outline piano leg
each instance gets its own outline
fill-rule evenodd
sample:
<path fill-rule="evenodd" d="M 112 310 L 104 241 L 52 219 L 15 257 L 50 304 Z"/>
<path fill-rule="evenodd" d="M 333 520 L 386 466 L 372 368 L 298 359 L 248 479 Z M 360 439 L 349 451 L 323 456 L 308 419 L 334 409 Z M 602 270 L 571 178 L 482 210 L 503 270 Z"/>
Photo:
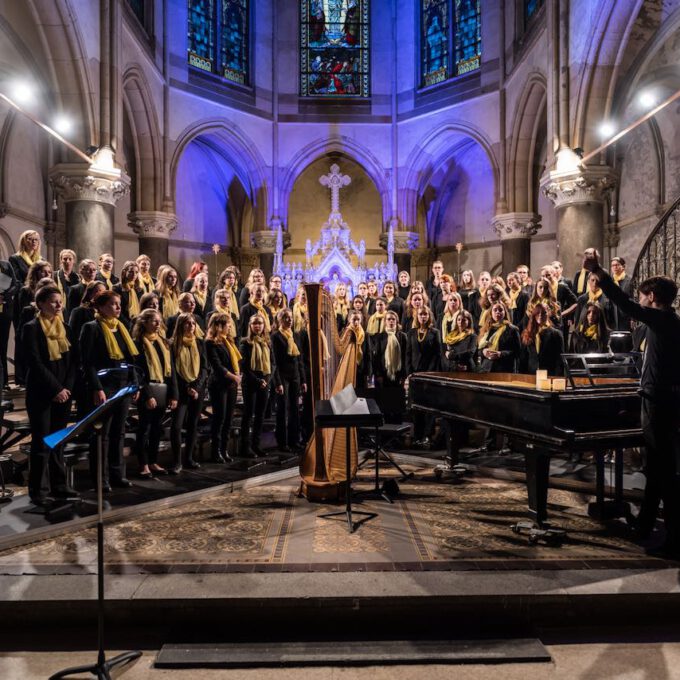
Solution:
<path fill-rule="evenodd" d="M 588 505 L 588 515 L 596 519 L 601 520 L 617 519 L 623 516 L 628 522 L 632 521 L 632 512 L 629 503 L 623 500 L 623 480 L 624 466 L 622 449 L 615 449 L 614 454 L 614 500 L 607 501 L 605 497 L 605 450 L 599 450 L 595 452 L 596 475 L 596 501 Z"/>
<path fill-rule="evenodd" d="M 530 452 L 525 452 L 526 474 L 526 482 L 528 494 L 529 515 L 539 528 L 547 521 L 547 501 L 550 460 L 550 454 L 534 450 Z"/>
<path fill-rule="evenodd" d="M 443 424 L 447 453 L 444 464 L 437 465 L 434 470 L 435 477 L 438 479 L 444 478 L 452 481 L 461 481 L 465 474 L 470 471 L 468 466 L 459 462 L 459 454 L 462 442 L 465 441 L 468 429 L 467 426 L 451 419 L 443 419 Z"/>

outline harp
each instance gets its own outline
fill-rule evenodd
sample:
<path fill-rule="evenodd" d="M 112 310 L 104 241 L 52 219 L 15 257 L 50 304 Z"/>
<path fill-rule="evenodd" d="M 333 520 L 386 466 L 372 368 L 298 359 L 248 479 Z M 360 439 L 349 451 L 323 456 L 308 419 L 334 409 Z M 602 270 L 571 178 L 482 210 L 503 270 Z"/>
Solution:
<path fill-rule="evenodd" d="M 307 299 L 310 358 L 310 385 L 313 410 L 318 400 L 328 399 L 348 385 L 356 383 L 357 364 L 356 357 L 356 345 L 352 343 L 347 330 L 341 339 L 338 334 L 332 298 L 319 283 L 304 284 Z M 335 430 L 330 429 L 318 430 L 315 425 L 314 432 L 307 445 L 300 464 L 301 484 L 301 494 L 311 501 L 320 502 L 341 500 L 344 496 L 347 482 L 346 475 L 345 453 L 347 430 L 343 428 Z M 351 475 L 355 475 L 357 464 L 357 432 L 353 428 L 350 435 L 351 459 Z"/>

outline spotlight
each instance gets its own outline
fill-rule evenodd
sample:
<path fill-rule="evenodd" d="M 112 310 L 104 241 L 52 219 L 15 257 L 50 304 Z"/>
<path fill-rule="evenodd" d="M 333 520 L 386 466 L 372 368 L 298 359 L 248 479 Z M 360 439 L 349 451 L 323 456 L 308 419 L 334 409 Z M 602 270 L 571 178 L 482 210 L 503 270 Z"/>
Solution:
<path fill-rule="evenodd" d="M 61 116 L 56 118 L 53 125 L 54 129 L 59 133 L 63 135 L 66 135 L 73 130 L 73 125 L 72 120 L 65 116 Z"/>
<path fill-rule="evenodd" d="M 614 124 L 610 122 L 605 122 L 600 125 L 599 130 L 601 137 L 605 139 L 610 138 L 614 135 L 616 130 Z"/>
<path fill-rule="evenodd" d="M 16 81 L 12 86 L 12 97 L 18 102 L 24 104 L 33 100 L 35 95 L 35 90 L 29 82 L 25 81 Z"/>
<path fill-rule="evenodd" d="M 653 93 L 649 91 L 644 91 L 639 96 L 639 102 L 642 107 L 646 109 L 650 109 L 656 105 L 657 101 L 657 97 Z"/>

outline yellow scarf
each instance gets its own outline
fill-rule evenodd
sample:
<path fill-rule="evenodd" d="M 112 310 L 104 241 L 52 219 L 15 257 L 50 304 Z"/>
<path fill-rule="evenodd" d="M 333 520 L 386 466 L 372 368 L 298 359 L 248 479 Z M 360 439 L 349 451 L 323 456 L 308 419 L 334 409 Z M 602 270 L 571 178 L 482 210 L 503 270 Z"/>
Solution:
<path fill-rule="evenodd" d="M 395 380 L 397 373 L 402 369 L 401 352 L 399 342 L 394 331 L 386 331 L 387 341 L 384 358 L 387 377 L 391 380 Z"/>
<path fill-rule="evenodd" d="M 598 289 L 594 294 L 589 287 L 588 292 L 588 298 L 589 302 L 597 302 L 597 300 L 601 297 L 603 293 L 602 289 Z"/>
<path fill-rule="evenodd" d="M 486 321 L 490 314 L 490 309 L 492 308 L 488 307 L 490 308 L 484 309 L 482 310 L 480 315 L 479 324 L 479 328 L 483 327 L 486 322 Z"/>
<path fill-rule="evenodd" d="M 384 320 L 387 312 L 380 313 L 376 312 L 368 319 L 367 329 L 367 333 L 372 336 L 383 331 L 384 327 Z"/>
<path fill-rule="evenodd" d="M 473 329 L 469 328 L 463 331 L 455 330 L 452 331 L 445 336 L 444 341 L 446 345 L 454 345 L 460 342 L 473 333 Z"/>
<path fill-rule="evenodd" d="M 512 311 L 517 308 L 517 299 L 521 291 L 521 288 L 516 290 L 510 289 L 509 292 L 510 303 L 509 307 Z"/>
<path fill-rule="evenodd" d="M 237 320 L 240 318 L 239 313 L 239 307 L 237 299 L 234 290 L 228 288 L 224 288 L 229 292 L 230 296 L 230 306 Z"/>
<path fill-rule="evenodd" d="M 193 335 L 188 338 L 185 336 L 182 337 L 179 351 L 176 360 L 177 372 L 185 382 L 190 383 L 194 382 L 198 378 L 200 371 L 200 356 L 196 336 Z"/>
<path fill-rule="evenodd" d="M 143 345 L 144 353 L 149 371 L 149 377 L 151 382 L 161 383 L 166 378 L 171 377 L 171 364 L 170 353 L 163 341 L 157 333 L 143 335 Z M 157 340 L 163 360 L 163 366 L 161 366 L 156 348 L 154 344 Z"/>
<path fill-rule="evenodd" d="M 300 332 L 306 328 L 306 322 L 308 310 L 307 305 L 303 305 L 298 303 L 293 306 L 293 315 L 294 323 L 293 327 L 295 332 Z"/>
<path fill-rule="evenodd" d="M 59 270 L 55 275 L 55 281 L 58 288 L 63 297 L 65 294 L 64 288 L 62 283 L 61 278 L 59 275 Z M 0 305 L 0 307 L 0 312 L 2 309 Z"/>
<path fill-rule="evenodd" d="M 295 357 L 300 356 L 300 352 L 295 342 L 293 332 L 291 329 L 286 329 L 280 328 L 279 331 L 282 336 L 286 339 L 288 345 L 287 352 L 289 356 Z"/>
<path fill-rule="evenodd" d="M 270 349 L 264 337 L 262 336 L 253 336 L 252 339 L 246 340 L 252 347 L 250 366 L 251 370 L 260 372 L 264 375 L 270 375 L 271 371 L 271 366 Z"/>
<path fill-rule="evenodd" d="M 541 335 L 543 331 L 552 325 L 548 323 L 539 327 L 538 331 L 535 337 L 535 348 L 537 353 L 540 353 L 541 339 Z"/>
<path fill-rule="evenodd" d="M 589 272 L 585 269 L 581 269 L 577 280 L 576 287 L 576 294 L 582 294 L 585 292 L 586 284 L 587 277 Z"/>
<path fill-rule="evenodd" d="M 498 351 L 500 340 L 509 325 L 509 321 L 505 320 L 497 324 L 492 324 L 487 332 L 481 336 L 478 342 L 478 349 L 489 349 L 493 351 Z"/>
<path fill-rule="evenodd" d="M 197 288 L 193 293 L 196 300 L 202 311 L 205 309 L 207 298 L 207 293 L 205 292 L 201 293 Z"/>
<path fill-rule="evenodd" d="M 175 291 L 173 291 L 163 293 L 162 302 L 163 302 L 162 317 L 164 321 L 173 316 L 179 313 L 178 297 Z"/>
<path fill-rule="evenodd" d="M 584 336 L 590 340 L 599 340 L 599 328 L 597 324 L 591 324 L 584 328 L 584 324 L 580 324 L 579 330 Z"/>
<path fill-rule="evenodd" d="M 63 353 L 69 351 L 70 344 L 67 338 L 64 324 L 62 319 L 58 314 L 51 320 L 45 317 L 42 313 L 38 313 L 37 317 L 47 341 L 49 356 L 51 361 L 56 361 L 62 358 Z"/>
<path fill-rule="evenodd" d="M 335 298 L 334 303 L 334 314 L 341 316 L 342 320 L 345 321 L 347 317 L 349 309 L 349 306 L 346 299 Z"/>
<path fill-rule="evenodd" d="M 270 321 L 269 316 L 266 311 L 263 304 L 252 299 L 251 298 L 250 303 L 260 314 L 263 318 L 266 331 L 269 333 L 271 330 L 271 325 Z"/>
<path fill-rule="evenodd" d="M 361 364 L 363 357 L 363 343 L 365 338 L 365 334 L 364 329 L 360 326 L 356 328 L 350 325 L 350 329 L 354 334 L 356 339 L 357 351 L 357 356 L 356 361 L 357 365 Z"/>
<path fill-rule="evenodd" d="M 557 297 L 559 282 L 555 280 L 551 279 L 550 280 L 550 284 L 553 295 L 553 297 L 557 298 Z"/>
<path fill-rule="evenodd" d="M 620 282 L 624 279 L 626 275 L 625 271 L 621 272 L 623 273 L 617 275 L 613 275 L 612 277 L 616 284 L 620 286 Z"/>
<path fill-rule="evenodd" d="M 22 250 L 17 253 L 24 261 L 29 267 L 33 264 L 41 259 L 41 255 L 38 251 L 33 255 L 31 255 L 25 251 Z"/>
<path fill-rule="evenodd" d="M 237 375 L 240 373 L 240 361 L 242 357 L 232 338 L 226 335 L 221 335 L 219 339 L 225 346 L 229 354 L 232 367 L 231 372 Z"/>
<path fill-rule="evenodd" d="M 125 357 L 121 351 L 118 343 L 115 338 L 115 333 L 120 332 L 122 338 L 131 356 L 137 356 L 139 353 L 125 326 L 116 318 L 106 319 L 96 312 L 95 319 L 98 321 L 103 333 L 109 357 L 114 360 L 124 360 Z"/>
<path fill-rule="evenodd" d="M 111 281 L 111 274 L 106 272 L 100 268 L 99 272 L 103 278 L 106 286 L 108 290 L 112 290 L 113 286 L 112 282 Z"/>
<path fill-rule="evenodd" d="M 128 291 L 128 314 L 130 319 L 132 319 L 140 314 L 140 305 L 138 296 L 133 281 L 122 286 L 124 290 Z"/>
<path fill-rule="evenodd" d="M 455 331 L 456 325 L 456 320 L 459 312 L 454 313 L 453 315 L 448 312 L 446 312 L 443 317 L 442 321 L 441 332 L 441 337 L 445 338 Z"/>
<path fill-rule="evenodd" d="M 151 275 L 147 272 L 148 273 L 138 275 L 138 279 L 140 284 L 140 288 L 142 288 L 145 293 L 151 292 L 154 288 L 154 283 Z"/>

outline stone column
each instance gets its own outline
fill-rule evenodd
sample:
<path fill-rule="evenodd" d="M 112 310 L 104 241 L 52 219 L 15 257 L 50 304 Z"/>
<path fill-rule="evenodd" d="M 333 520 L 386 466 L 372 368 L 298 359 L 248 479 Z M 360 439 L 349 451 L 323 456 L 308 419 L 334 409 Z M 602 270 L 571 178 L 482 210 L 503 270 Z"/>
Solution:
<path fill-rule="evenodd" d="M 501 240 L 502 252 L 502 271 L 504 275 L 515 270 L 518 265 L 523 264 L 530 266 L 530 240 L 541 227 L 540 216 L 534 213 L 522 212 L 514 212 L 495 215 L 492 221 L 492 228 Z"/>
<path fill-rule="evenodd" d="M 100 167 L 95 164 L 79 163 L 63 163 L 53 167 L 49 174 L 51 184 L 54 190 L 65 202 L 66 245 L 76 251 L 79 259 L 90 258 L 96 260 L 102 252 L 113 252 L 114 238 L 114 207 L 117 201 L 129 192 L 130 178 L 110 164 L 110 167 Z"/>
<path fill-rule="evenodd" d="M 419 236 L 417 232 L 394 230 L 394 244 L 395 248 L 394 260 L 397 267 L 397 271 L 406 271 L 411 273 L 412 257 L 412 252 L 418 248 L 419 240 Z M 387 250 L 388 235 L 387 231 L 380 234 L 379 244 L 381 248 Z"/>
<path fill-rule="evenodd" d="M 260 230 L 262 231 L 251 232 L 250 238 L 251 246 L 254 251 L 255 256 L 259 255 L 259 262 L 253 266 L 258 267 L 262 269 L 267 279 L 271 276 L 273 269 L 274 261 L 274 257 L 276 250 L 277 230 Z M 290 234 L 284 231 L 282 234 L 284 250 L 290 246 L 291 240 Z M 247 258 L 246 248 L 241 251 Z"/>
<path fill-rule="evenodd" d="M 177 217 L 171 213 L 155 211 L 138 211 L 128 214 L 128 222 L 139 238 L 139 254 L 145 254 L 151 259 L 153 271 L 162 264 L 169 263 L 169 236 L 178 227 Z"/>
<path fill-rule="evenodd" d="M 430 270 L 431 264 L 434 260 L 434 249 L 422 248 L 415 248 L 411 254 L 411 280 L 419 280 L 423 282 L 426 282 L 430 274 Z"/>
<path fill-rule="evenodd" d="M 590 247 L 596 247 L 601 253 L 604 242 L 605 211 L 604 206 L 609 193 L 618 181 L 615 172 L 607 166 L 593 166 L 595 167 L 552 171 L 542 181 L 542 193 L 551 200 L 557 209 L 557 223 L 558 259 L 562 261 L 567 277 L 579 269 L 583 251 Z"/>

